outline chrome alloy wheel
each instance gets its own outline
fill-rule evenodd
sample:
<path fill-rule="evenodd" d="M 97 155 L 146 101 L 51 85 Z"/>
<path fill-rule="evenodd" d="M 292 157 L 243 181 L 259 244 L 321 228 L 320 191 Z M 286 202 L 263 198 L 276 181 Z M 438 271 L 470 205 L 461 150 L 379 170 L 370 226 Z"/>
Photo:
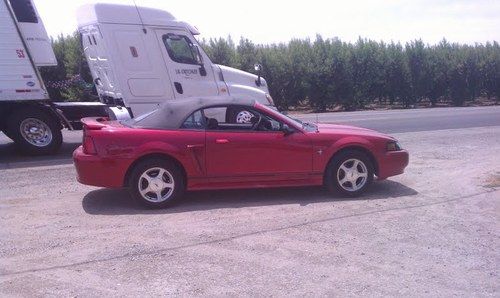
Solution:
<path fill-rule="evenodd" d="M 239 112 L 236 117 L 236 123 L 251 123 L 251 120 L 254 116 L 251 112 L 247 111 L 244 110 Z"/>
<path fill-rule="evenodd" d="M 141 195 L 144 199 L 150 202 L 157 203 L 162 202 L 170 198 L 174 191 L 175 186 L 175 182 L 172 174 L 168 171 L 164 169 L 159 167 L 155 167 L 147 170 L 141 175 L 138 181 L 138 188 Z"/>
<path fill-rule="evenodd" d="M 53 137 L 52 132 L 49 126 L 44 122 L 38 119 L 34 118 L 27 118 L 22 121 L 19 128 L 22 136 L 27 142 L 37 147 L 45 147 L 49 145 L 52 141 Z"/>
<path fill-rule="evenodd" d="M 337 172 L 337 180 L 340 186 L 345 190 L 350 192 L 354 192 L 362 188 L 366 183 L 368 179 L 368 171 L 367 167 L 361 160 L 357 159 L 348 159 L 342 163 Z"/>

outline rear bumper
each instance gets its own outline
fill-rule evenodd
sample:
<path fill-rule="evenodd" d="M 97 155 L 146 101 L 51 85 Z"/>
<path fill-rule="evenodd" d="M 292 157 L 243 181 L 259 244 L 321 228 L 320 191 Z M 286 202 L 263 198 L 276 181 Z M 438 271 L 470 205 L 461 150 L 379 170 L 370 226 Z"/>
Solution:
<path fill-rule="evenodd" d="M 405 149 L 400 151 L 393 151 L 385 153 L 383 157 L 379 162 L 378 179 L 382 180 L 392 176 L 398 175 L 404 173 L 404 169 L 406 168 L 409 163 L 409 154 Z"/>
<path fill-rule="evenodd" d="M 94 155 L 89 155 L 84 153 L 81 145 L 73 152 L 73 159 L 77 174 L 77 181 L 83 184 L 101 187 L 112 188 L 119 188 L 124 186 L 125 175 L 129 165 L 129 163 L 122 160 L 107 159 Z"/>

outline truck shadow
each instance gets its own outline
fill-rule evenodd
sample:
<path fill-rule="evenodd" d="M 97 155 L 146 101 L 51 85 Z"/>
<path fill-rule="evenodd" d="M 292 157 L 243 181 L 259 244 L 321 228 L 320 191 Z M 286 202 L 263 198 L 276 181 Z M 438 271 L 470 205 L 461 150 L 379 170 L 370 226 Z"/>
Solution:
<path fill-rule="evenodd" d="M 134 200 L 126 189 L 101 189 L 89 192 L 83 199 L 82 206 L 86 213 L 94 215 L 123 215 L 146 214 L 168 214 L 230 208 L 239 208 L 291 204 L 297 204 L 304 206 L 312 203 L 345 201 L 350 200 L 369 200 L 388 199 L 400 197 L 418 195 L 417 191 L 402 184 L 394 181 L 387 180 L 374 183 L 364 196 L 360 198 L 344 198 L 330 195 L 327 191 L 320 187 L 283 188 L 269 189 L 235 190 L 205 191 L 188 192 L 183 200 L 176 206 L 166 209 L 157 210 L 145 208 Z"/>
<path fill-rule="evenodd" d="M 81 142 L 68 143 L 68 142 L 63 143 L 60 150 L 55 155 L 41 156 L 27 156 L 20 153 L 13 142 L 7 143 L 0 143 L 0 169 L 24 168 L 29 167 L 33 167 L 57 165 L 70 164 L 72 163 L 72 153 L 77 147 L 81 145 Z"/>

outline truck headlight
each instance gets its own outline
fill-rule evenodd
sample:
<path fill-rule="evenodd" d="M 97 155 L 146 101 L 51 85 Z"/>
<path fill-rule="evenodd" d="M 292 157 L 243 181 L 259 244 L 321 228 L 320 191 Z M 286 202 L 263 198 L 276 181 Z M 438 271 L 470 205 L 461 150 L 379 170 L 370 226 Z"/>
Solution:
<path fill-rule="evenodd" d="M 266 93 L 265 95 L 267 100 L 269 103 L 269 104 L 274 106 L 274 102 L 273 99 L 270 94 Z"/>

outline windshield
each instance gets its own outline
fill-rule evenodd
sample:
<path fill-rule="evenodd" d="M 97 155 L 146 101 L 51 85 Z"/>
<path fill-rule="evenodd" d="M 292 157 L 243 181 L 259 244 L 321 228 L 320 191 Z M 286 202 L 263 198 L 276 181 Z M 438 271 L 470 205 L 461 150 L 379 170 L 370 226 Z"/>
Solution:
<path fill-rule="evenodd" d="M 277 110 L 270 107 L 264 105 L 260 105 L 261 108 L 272 114 L 278 114 L 283 117 L 285 118 L 294 125 L 298 127 L 300 127 L 306 131 L 310 132 L 314 132 L 318 130 L 318 129 L 317 125 L 299 120 L 291 117 L 282 113 Z"/>

